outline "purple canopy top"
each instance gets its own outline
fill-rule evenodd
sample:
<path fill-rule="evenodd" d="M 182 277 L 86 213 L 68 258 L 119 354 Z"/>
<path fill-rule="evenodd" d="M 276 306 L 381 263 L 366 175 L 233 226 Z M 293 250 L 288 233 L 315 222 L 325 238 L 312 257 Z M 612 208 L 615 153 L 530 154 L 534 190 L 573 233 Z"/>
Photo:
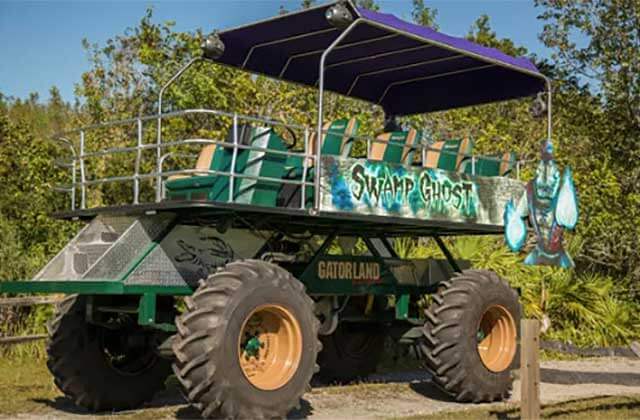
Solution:
<path fill-rule="evenodd" d="M 244 26 L 223 31 L 219 34 L 226 47 L 224 54 L 214 61 L 252 72 L 317 88 L 319 76 L 319 64 L 322 54 L 344 30 L 349 31 L 327 56 L 325 63 L 325 89 L 382 106 L 387 113 L 399 115 L 417 114 L 530 96 L 544 90 L 546 86 L 546 79 L 528 59 L 512 57 L 498 50 L 479 45 L 465 39 L 446 35 L 429 28 L 404 21 L 390 14 L 380 13 L 347 5 L 355 19 L 350 29 L 339 29 L 331 25 L 325 17 L 325 11 L 336 3 L 331 3 Z"/>

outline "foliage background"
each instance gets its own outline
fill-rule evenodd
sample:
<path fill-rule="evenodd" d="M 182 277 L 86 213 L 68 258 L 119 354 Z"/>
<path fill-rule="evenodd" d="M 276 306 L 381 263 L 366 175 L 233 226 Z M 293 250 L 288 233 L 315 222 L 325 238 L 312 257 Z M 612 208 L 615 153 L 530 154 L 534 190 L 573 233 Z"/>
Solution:
<path fill-rule="evenodd" d="M 475 266 L 493 269 L 521 289 L 526 314 L 543 320 L 546 336 L 584 345 L 624 344 L 638 337 L 640 207 L 640 43 L 640 1 L 634 0 L 537 1 L 545 27 L 539 38 L 555 52 L 548 61 L 530 55 L 525 48 L 497 35 L 491 28 L 489 16 L 481 16 L 471 24 L 467 38 L 514 55 L 529 55 L 543 72 L 554 80 L 554 141 L 558 163 L 573 167 L 581 206 L 580 222 L 569 244 L 578 267 L 570 272 L 522 265 L 522 255 L 509 254 L 499 238 L 474 237 L 449 240 L 457 256 L 471 259 Z M 91 68 L 76 85 L 76 102 L 66 104 L 55 87 L 51 88 L 49 101 L 42 102 L 36 93 L 23 99 L 0 96 L 0 271 L 0 279 L 25 279 L 33 275 L 79 229 L 77 224 L 52 220 L 49 213 L 66 205 L 66 198 L 51 187 L 68 179 L 53 163 L 60 149 L 48 140 L 50 134 L 82 125 L 155 113 L 158 89 L 186 60 L 198 55 L 202 32 L 176 32 L 172 22 L 155 22 L 150 8 L 137 25 L 99 45 L 82 41 L 90 57 Z M 164 109 L 209 108 L 280 118 L 313 126 L 316 92 L 219 66 L 197 65 L 167 92 Z M 476 139 L 478 152 L 516 151 L 523 159 L 537 159 L 541 139 L 545 136 L 544 122 L 530 117 L 531 100 L 526 99 L 406 118 L 402 123 L 429 130 L 434 138 L 467 134 Z M 363 124 L 364 135 L 382 130 L 382 110 L 370 105 L 329 95 L 326 119 L 355 115 Z M 3 334 L 43 330 L 47 310 L 3 313 L 0 318 Z M 187 131 L 219 136 L 229 121 L 194 119 L 167 122 L 165 135 L 177 137 Z M 129 201 L 130 187 L 124 185 L 96 190 L 88 197 L 92 206 Z M 400 254 L 415 257 L 431 256 L 437 251 L 429 242 L 417 237 L 395 241 Z M 130 144 L 131 132 L 124 128 L 98 133 L 89 139 L 95 148 Z M 419 24 L 437 27 L 437 11 L 420 0 L 413 0 L 413 20 Z M 132 163 L 123 159 L 91 164 L 90 172 L 107 175 Z M 589 42 L 576 45 L 571 35 L 582 32 Z M 360 0 L 361 6 L 378 9 L 374 0 Z M 151 169 L 152 157 L 143 161 L 143 168 Z M 303 0 L 300 7 L 310 7 L 314 0 Z M 151 127 L 144 136 L 156 136 Z"/>

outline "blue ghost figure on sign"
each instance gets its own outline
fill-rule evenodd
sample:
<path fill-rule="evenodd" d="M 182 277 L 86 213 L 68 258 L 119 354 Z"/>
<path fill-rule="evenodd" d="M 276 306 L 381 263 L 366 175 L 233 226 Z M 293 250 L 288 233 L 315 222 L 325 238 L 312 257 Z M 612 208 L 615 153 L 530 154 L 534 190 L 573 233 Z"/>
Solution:
<path fill-rule="evenodd" d="M 578 219 L 578 208 L 577 197 L 570 168 L 566 168 L 562 177 L 553 157 L 553 147 L 551 141 L 544 141 L 542 148 L 542 158 L 537 168 L 535 178 L 527 183 L 525 193 L 517 202 L 510 200 L 504 210 L 505 238 L 508 247 L 515 252 L 520 251 L 524 245 L 527 233 L 526 225 L 523 219 L 528 217 L 530 223 L 534 230 L 536 237 L 536 246 L 525 260 L 525 264 L 534 265 L 552 265 L 568 268 L 574 267 L 574 263 L 563 247 L 563 235 L 564 229 L 574 229 Z"/>

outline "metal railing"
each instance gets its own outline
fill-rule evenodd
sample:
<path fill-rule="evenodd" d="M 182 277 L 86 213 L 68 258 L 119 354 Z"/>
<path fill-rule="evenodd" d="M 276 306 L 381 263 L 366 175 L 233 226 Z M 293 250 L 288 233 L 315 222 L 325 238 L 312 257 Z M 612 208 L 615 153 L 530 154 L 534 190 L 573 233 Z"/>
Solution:
<path fill-rule="evenodd" d="M 234 203 L 235 183 L 244 179 L 260 181 L 282 185 L 299 185 L 301 189 L 299 210 L 307 210 L 306 196 L 307 188 L 312 187 L 319 192 L 320 178 L 318 171 L 313 180 L 309 181 L 309 169 L 314 166 L 320 168 L 321 142 L 315 141 L 315 149 L 311 150 L 312 144 L 311 140 L 316 134 L 316 130 L 301 125 L 285 123 L 271 119 L 207 109 L 190 109 L 91 125 L 64 133 L 54 139 L 70 151 L 70 156 L 57 161 L 57 165 L 70 171 L 71 184 L 56 186 L 56 190 L 70 194 L 70 210 L 87 209 L 88 187 L 106 184 L 132 182 L 132 198 L 130 202 L 135 205 L 141 203 L 141 181 L 151 179 L 156 203 L 165 199 L 165 179 L 173 176 L 210 175 L 227 177 L 229 181 L 228 203 Z M 192 115 L 197 115 L 231 120 L 231 141 L 206 138 L 195 136 L 177 140 L 163 141 L 163 121 L 175 118 L 185 118 Z M 238 155 L 242 150 L 298 158 L 302 160 L 302 173 L 300 179 L 278 178 L 240 173 L 236 170 Z M 197 168 L 165 170 L 167 161 L 174 158 L 195 158 L 198 154 L 167 150 L 172 148 L 189 147 L 212 145 L 231 150 L 231 163 L 228 171 Z M 300 150 L 290 149 L 286 151 L 272 149 L 239 142 L 239 126 L 262 126 L 269 129 L 282 128 L 302 136 L 304 140 Z M 133 154 L 133 172 L 121 175 L 92 178 L 88 176 L 87 162 L 91 159 L 112 157 L 121 154 Z M 428 151 L 470 158 L 472 175 L 476 174 L 477 156 L 433 148 L 430 144 L 421 143 L 410 145 L 401 144 L 367 136 L 354 135 L 349 137 L 355 142 L 364 142 L 368 158 L 373 143 L 386 143 L 411 151 L 419 151 L 424 163 Z M 127 127 L 136 131 L 135 139 L 127 139 L 131 145 L 91 150 L 90 145 L 92 131 Z M 142 170 L 143 153 L 149 150 L 155 151 L 154 169 L 146 172 Z M 315 193 L 311 210 L 316 211 L 320 208 L 319 195 Z M 515 161 L 515 176 L 519 179 L 521 165 L 527 161 Z M 157 133 L 149 132 L 144 126 L 149 123 L 155 123 Z M 483 156 L 482 159 L 495 161 L 501 163 L 507 161 L 497 157 Z M 150 141 L 145 141 L 145 134 L 151 134 Z M 77 196 L 79 190 L 80 196 L 79 206 Z M 328 130 L 321 130 L 325 135 Z"/>
<path fill-rule="evenodd" d="M 481 175 L 475 170 L 480 159 L 487 161 L 492 161 L 498 163 L 513 163 L 515 170 L 515 175 L 516 179 L 520 179 L 521 168 L 526 164 L 537 162 L 537 159 L 516 159 L 514 162 L 509 159 L 505 159 L 490 155 L 476 155 L 474 154 L 454 152 L 433 147 L 434 143 L 426 142 L 410 145 L 405 145 L 398 143 L 390 143 L 389 141 L 366 136 L 352 135 L 351 138 L 355 141 L 362 141 L 366 143 L 367 156 L 360 156 L 364 158 L 369 157 L 372 144 L 377 143 L 389 144 L 395 147 L 400 147 L 407 149 L 411 152 L 420 152 L 422 167 L 427 168 L 424 164 L 428 152 L 430 151 L 445 155 L 462 157 L 460 164 L 468 158 L 471 166 L 471 171 L 470 175 Z M 460 172 L 459 166 L 454 172 Z M 326 133 L 325 129 L 322 133 Z M 436 167 L 432 169 L 440 169 Z"/>
<path fill-rule="evenodd" d="M 309 162 L 313 155 L 309 153 L 310 131 L 305 127 L 293 124 L 287 124 L 273 120 L 208 109 L 191 109 L 181 111 L 171 112 L 156 116 L 140 117 L 91 125 L 65 133 L 54 139 L 69 148 L 72 156 L 59 162 L 57 166 L 70 169 L 71 183 L 54 187 L 59 191 L 69 193 L 71 197 L 71 210 L 87 208 L 87 187 L 102 184 L 129 182 L 133 183 L 132 204 L 140 204 L 140 181 L 146 179 L 155 179 L 155 201 L 160 202 L 163 198 L 163 186 L 165 178 L 176 175 L 205 175 L 226 176 L 230 180 L 228 202 L 233 202 L 234 183 L 239 179 L 249 179 L 281 184 L 289 184 L 300 185 L 303 191 L 314 184 L 306 181 L 306 174 L 310 166 Z M 154 143 L 144 141 L 145 133 L 144 126 L 146 122 L 182 117 L 194 114 L 232 118 L 232 142 L 206 138 L 188 138 L 181 140 L 163 142 L 162 130 L 157 137 L 158 141 Z M 301 158 L 303 168 L 303 180 L 274 178 L 237 173 L 235 169 L 238 153 L 244 150 Z M 247 123 L 286 128 L 304 132 L 304 148 L 301 152 L 295 151 L 283 151 L 239 143 L 238 126 L 242 123 Z M 194 157 L 198 154 L 185 154 L 174 152 L 164 152 L 169 148 L 179 146 L 206 145 L 210 144 L 231 150 L 231 163 L 229 171 L 198 169 L 165 170 L 165 162 L 172 157 Z M 91 179 L 87 176 L 87 159 L 111 156 L 135 152 L 135 162 L 133 174 L 106 177 Z M 94 130 L 135 125 L 137 132 L 135 146 L 112 147 L 91 151 L 87 150 L 87 133 Z M 156 170 L 143 173 L 141 169 L 142 153 L 147 150 L 156 150 Z M 80 191 L 80 206 L 77 205 L 77 191 Z M 70 140 L 71 136 L 77 136 L 77 143 Z M 304 208 L 304 200 L 301 200 L 301 208 Z"/>

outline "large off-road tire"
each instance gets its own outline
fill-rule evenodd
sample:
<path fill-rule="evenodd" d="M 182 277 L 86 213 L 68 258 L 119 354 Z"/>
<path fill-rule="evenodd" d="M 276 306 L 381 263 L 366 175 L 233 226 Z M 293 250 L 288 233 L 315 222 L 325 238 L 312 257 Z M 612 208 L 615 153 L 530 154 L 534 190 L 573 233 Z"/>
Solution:
<path fill-rule="evenodd" d="M 171 362 L 156 355 L 151 334 L 141 330 L 134 324 L 120 330 L 109 329 L 87 323 L 85 319 L 86 306 L 84 296 L 70 296 L 59 304 L 53 320 L 49 325 L 49 340 L 47 346 L 48 361 L 47 365 L 58 388 L 77 405 L 92 411 L 121 410 L 137 408 L 149 400 L 164 387 L 165 380 L 171 374 Z M 134 340 L 127 340 L 132 334 L 136 334 Z"/>
<path fill-rule="evenodd" d="M 321 368 L 315 378 L 324 383 L 347 383 L 364 378 L 375 371 L 384 350 L 385 330 L 380 325 L 370 324 L 340 323 L 335 331 L 331 335 L 320 336 L 323 348 L 318 357 L 318 363 Z"/>
<path fill-rule="evenodd" d="M 309 387 L 310 379 L 317 369 L 316 358 L 321 346 L 317 337 L 319 322 L 313 311 L 313 301 L 306 295 L 303 284 L 282 268 L 263 261 L 245 260 L 230 263 L 202 282 L 195 293 L 186 299 L 187 311 L 176 320 L 178 332 L 173 348 L 176 358 L 174 372 L 183 386 L 186 396 L 206 418 L 263 418 L 284 417 L 293 408 L 299 405 L 301 396 Z"/>
<path fill-rule="evenodd" d="M 509 394 L 512 384 L 511 371 L 517 362 L 517 341 L 521 311 L 518 296 L 515 290 L 493 272 L 482 270 L 466 270 L 447 281 L 442 283 L 442 287 L 433 297 L 433 301 L 425 313 L 427 319 L 424 328 L 421 349 L 435 384 L 460 401 L 487 402 L 506 398 Z"/>

